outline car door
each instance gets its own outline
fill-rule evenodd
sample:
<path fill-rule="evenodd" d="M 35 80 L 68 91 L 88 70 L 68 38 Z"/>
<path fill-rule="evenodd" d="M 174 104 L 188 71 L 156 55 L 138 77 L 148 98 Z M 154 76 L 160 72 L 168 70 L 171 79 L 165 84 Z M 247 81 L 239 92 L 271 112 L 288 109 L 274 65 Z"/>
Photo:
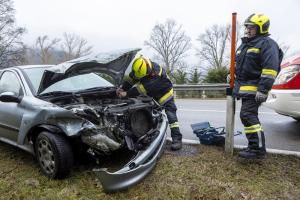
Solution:
<path fill-rule="evenodd" d="M 2 139 L 7 139 L 14 142 L 17 142 L 18 135 L 23 113 L 23 109 L 21 107 L 20 103 L 12 102 L 1 102 L 0 100 L 0 137 L 2 137 Z M 21 82 L 16 72 L 7 70 L 1 74 L 0 83 L 0 94 L 4 92 L 12 92 L 16 95 L 19 96 L 23 96 L 24 94 L 24 90 L 22 86 Z"/>

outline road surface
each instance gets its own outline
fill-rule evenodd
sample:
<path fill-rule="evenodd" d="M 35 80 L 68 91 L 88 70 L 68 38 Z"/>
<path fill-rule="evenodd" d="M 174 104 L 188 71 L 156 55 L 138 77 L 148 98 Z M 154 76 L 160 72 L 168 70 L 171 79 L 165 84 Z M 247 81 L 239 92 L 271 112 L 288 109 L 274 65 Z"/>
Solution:
<path fill-rule="evenodd" d="M 216 127 L 225 126 L 226 122 L 226 100 L 208 100 L 186 99 L 176 99 L 176 103 L 178 108 L 178 116 L 181 130 L 184 139 L 199 140 L 193 132 L 190 125 L 194 123 L 209 121 L 212 126 Z M 300 151 L 300 123 L 296 121 L 289 117 L 283 116 L 276 113 L 272 110 L 263 106 L 261 106 L 259 110 L 259 117 L 263 128 L 265 132 L 266 142 L 267 148 L 285 150 L 296 151 Z M 235 118 L 235 131 L 244 131 L 243 126 L 241 122 L 239 117 L 240 105 L 241 101 L 237 101 L 237 104 Z M 243 132 L 243 135 L 235 136 L 234 145 L 247 145 L 247 140 Z"/>

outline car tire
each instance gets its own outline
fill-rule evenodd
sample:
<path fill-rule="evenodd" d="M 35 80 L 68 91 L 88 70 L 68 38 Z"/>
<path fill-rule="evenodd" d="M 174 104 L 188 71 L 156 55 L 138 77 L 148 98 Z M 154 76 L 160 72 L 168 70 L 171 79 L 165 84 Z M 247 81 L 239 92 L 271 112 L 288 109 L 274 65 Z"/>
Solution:
<path fill-rule="evenodd" d="M 64 178 L 69 174 L 71 169 L 73 165 L 73 154 L 71 146 L 64 136 L 59 135 L 44 131 L 39 134 L 35 142 L 35 147 L 36 157 L 43 174 L 51 178 L 58 179 Z"/>

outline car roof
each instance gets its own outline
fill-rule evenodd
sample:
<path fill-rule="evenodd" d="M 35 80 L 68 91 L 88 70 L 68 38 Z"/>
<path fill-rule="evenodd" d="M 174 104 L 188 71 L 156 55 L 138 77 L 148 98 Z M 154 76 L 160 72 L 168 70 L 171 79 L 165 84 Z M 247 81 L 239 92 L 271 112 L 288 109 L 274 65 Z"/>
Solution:
<path fill-rule="evenodd" d="M 19 66 L 15 66 L 6 68 L 1 68 L 0 71 L 12 69 L 22 69 L 20 70 L 25 69 L 41 68 L 48 68 L 54 66 L 52 65 L 23 65 Z"/>
<path fill-rule="evenodd" d="M 25 69 L 40 68 L 48 68 L 54 66 L 52 65 L 23 65 L 21 66 L 14 66 L 17 68 L 21 69 Z"/>

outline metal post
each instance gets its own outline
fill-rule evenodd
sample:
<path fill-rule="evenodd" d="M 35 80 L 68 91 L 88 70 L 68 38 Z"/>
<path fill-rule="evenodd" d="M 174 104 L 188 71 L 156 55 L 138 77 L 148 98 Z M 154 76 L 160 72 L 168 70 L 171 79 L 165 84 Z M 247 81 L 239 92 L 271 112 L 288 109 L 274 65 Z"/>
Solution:
<path fill-rule="evenodd" d="M 236 41 L 236 13 L 232 13 L 232 29 L 231 34 L 232 32 L 231 39 L 231 52 L 230 73 L 230 88 L 227 88 L 226 92 L 227 98 L 227 102 L 226 123 L 226 128 L 225 147 L 225 152 L 230 154 L 233 155 L 234 139 L 234 132 L 235 112 L 235 100 L 232 94 L 232 92 L 234 85 L 234 69 L 235 61 Z"/>
<path fill-rule="evenodd" d="M 227 94 L 227 100 L 226 119 L 226 128 L 225 147 L 225 152 L 231 154 L 231 155 L 233 154 L 234 140 L 234 133 L 235 115 L 235 100 L 233 96 Z M 227 93 L 232 93 L 232 91 L 228 91 Z"/>

